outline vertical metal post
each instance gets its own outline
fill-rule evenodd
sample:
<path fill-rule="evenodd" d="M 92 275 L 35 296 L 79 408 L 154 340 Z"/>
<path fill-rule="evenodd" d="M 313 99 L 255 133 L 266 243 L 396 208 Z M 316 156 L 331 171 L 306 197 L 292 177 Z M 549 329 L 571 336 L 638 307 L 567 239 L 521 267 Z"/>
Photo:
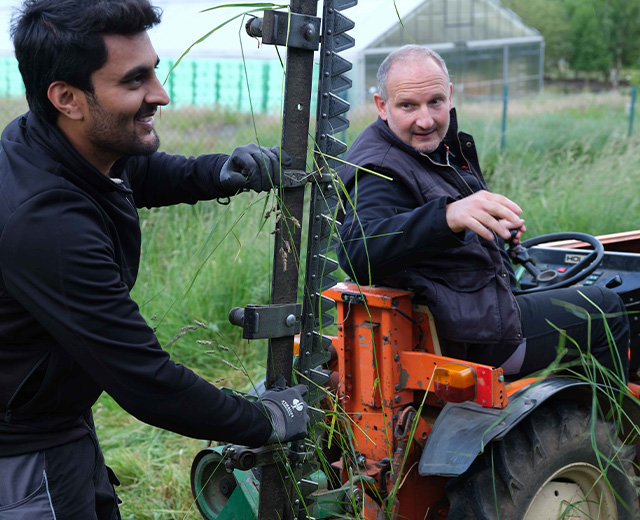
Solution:
<path fill-rule="evenodd" d="M 220 70 L 221 66 L 219 62 L 215 64 L 215 78 L 214 82 L 215 86 L 215 105 L 218 106 L 220 105 L 221 97 L 220 86 L 221 72 Z"/>
<path fill-rule="evenodd" d="M 242 111 L 242 106 L 243 92 L 245 87 L 244 78 L 244 70 L 243 63 L 238 64 L 238 80 L 237 91 L 238 95 L 237 102 L 238 111 Z"/>
<path fill-rule="evenodd" d="M 197 106 L 197 77 L 198 73 L 197 68 L 197 62 L 195 59 L 192 63 L 192 98 L 191 103 L 193 107 Z"/>
<path fill-rule="evenodd" d="M 268 61 L 263 64 L 262 77 L 262 113 L 266 114 L 268 112 L 269 92 L 270 65 Z"/>
<path fill-rule="evenodd" d="M 629 125 L 628 136 L 631 137 L 633 130 L 633 126 L 635 109 L 635 105 L 637 90 L 637 86 L 633 84 L 631 91 L 631 99 L 629 119 Z"/>
<path fill-rule="evenodd" d="M 306 165 L 313 70 L 314 51 L 290 46 L 287 51 L 282 136 L 282 147 L 292 158 L 292 170 L 306 171 Z M 280 217 L 276 225 L 271 296 L 271 304 L 284 304 L 296 302 L 298 285 L 301 244 L 301 231 L 304 203 L 304 187 L 279 189 L 279 201 Z M 284 462 L 263 467 L 261 476 L 258 520 L 292 520 L 294 516 L 292 505 L 295 499 L 291 477 L 293 472 Z M 294 336 L 270 339 L 267 361 L 266 388 L 272 388 L 277 378 L 282 377 L 287 383 L 291 382 Z M 318 0 L 291 0 L 290 12 L 316 17 Z"/>
<path fill-rule="evenodd" d="M 507 45 L 503 45 L 503 109 L 501 133 L 501 150 L 504 150 L 506 142 L 506 126 L 507 104 L 508 96 L 509 74 L 509 49 Z"/>
<path fill-rule="evenodd" d="M 543 40 L 540 44 L 539 65 L 539 86 L 538 93 L 543 93 L 544 77 L 544 61 L 545 47 L 545 43 Z"/>
<path fill-rule="evenodd" d="M 501 131 L 501 150 L 504 150 L 506 143 L 506 130 L 507 118 L 508 98 L 508 94 L 509 88 L 508 83 L 505 83 L 503 89 L 503 109 Z"/>
<path fill-rule="evenodd" d="M 174 83 L 175 74 L 171 73 L 168 77 L 168 90 L 169 98 L 175 102 L 175 98 Z M 169 66 L 169 70 L 173 70 L 175 63 L 171 60 L 168 65 Z"/>

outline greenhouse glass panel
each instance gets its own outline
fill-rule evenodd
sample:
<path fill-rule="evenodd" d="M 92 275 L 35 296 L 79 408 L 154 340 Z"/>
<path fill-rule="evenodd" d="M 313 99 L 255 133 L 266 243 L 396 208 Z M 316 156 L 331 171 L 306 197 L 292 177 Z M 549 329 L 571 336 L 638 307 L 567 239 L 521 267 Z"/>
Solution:
<path fill-rule="evenodd" d="M 497 0 L 425 0 L 401 21 L 396 23 L 374 40 L 365 52 L 365 82 L 368 93 L 375 84 L 375 75 L 379 65 L 390 50 L 411 43 L 433 48 L 441 54 L 447 63 L 457 93 L 466 96 L 502 96 L 504 82 L 506 78 L 517 92 L 539 91 L 542 82 L 541 65 L 543 58 L 543 39 L 537 31 L 526 26 L 514 13 L 507 9 Z M 384 53 L 376 53 L 375 48 L 384 49 Z"/>

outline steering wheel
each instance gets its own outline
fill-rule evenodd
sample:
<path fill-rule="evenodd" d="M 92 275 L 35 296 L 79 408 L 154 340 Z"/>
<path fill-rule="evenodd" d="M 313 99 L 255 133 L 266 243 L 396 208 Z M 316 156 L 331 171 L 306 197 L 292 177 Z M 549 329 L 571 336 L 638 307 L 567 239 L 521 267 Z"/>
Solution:
<path fill-rule="evenodd" d="M 510 245 L 507 251 L 513 263 L 522 265 L 532 276 L 536 286 L 528 289 L 520 289 L 515 292 L 519 294 L 523 294 L 568 287 L 582 280 L 595 271 L 604 257 L 604 248 L 601 242 L 594 236 L 576 232 L 566 232 L 543 235 L 529 239 L 516 246 Z M 529 256 L 528 249 L 538 245 L 563 240 L 575 240 L 585 242 L 595 248 L 577 263 L 562 273 L 556 271 L 552 269 L 542 270 L 537 268 L 534 261 Z"/>

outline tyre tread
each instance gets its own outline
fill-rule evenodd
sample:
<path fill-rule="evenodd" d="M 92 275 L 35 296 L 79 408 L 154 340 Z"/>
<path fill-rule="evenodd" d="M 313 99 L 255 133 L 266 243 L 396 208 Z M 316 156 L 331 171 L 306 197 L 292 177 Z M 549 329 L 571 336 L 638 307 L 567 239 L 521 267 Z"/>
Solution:
<path fill-rule="evenodd" d="M 448 520 L 508 520 L 522 518 L 538 487 L 542 475 L 546 470 L 550 476 L 558 465 L 572 463 L 571 457 L 585 459 L 593 463 L 594 457 L 590 433 L 591 413 L 586 406 L 565 402 L 552 402 L 543 404 L 511 430 L 501 441 L 489 444 L 467 472 L 451 482 L 447 489 L 450 505 Z M 635 447 L 622 447 L 619 440 L 612 441 L 615 434 L 612 424 L 599 420 L 595 424 L 595 440 L 605 457 L 616 456 L 616 466 L 623 464 L 628 475 L 615 470 L 608 475 L 624 502 L 636 508 L 631 513 L 618 504 L 619 520 L 629 520 L 639 518 L 637 506 L 637 490 L 631 479 L 632 470 L 629 460 L 635 453 Z"/>

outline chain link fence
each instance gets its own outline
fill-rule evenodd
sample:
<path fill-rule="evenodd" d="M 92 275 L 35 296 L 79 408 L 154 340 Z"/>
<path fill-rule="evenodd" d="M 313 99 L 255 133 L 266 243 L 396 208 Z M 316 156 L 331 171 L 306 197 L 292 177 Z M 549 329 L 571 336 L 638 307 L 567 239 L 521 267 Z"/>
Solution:
<path fill-rule="evenodd" d="M 171 153 L 180 153 L 186 155 L 198 155 L 203 153 L 222 152 L 228 153 L 236 146 L 252 142 L 259 142 L 266 146 L 274 146 L 280 142 L 280 121 L 284 80 L 283 65 L 278 61 L 200 58 L 179 60 L 172 59 L 161 61 L 157 73 L 171 99 L 169 106 L 162 107 L 156 119 L 156 128 L 161 140 L 161 150 Z M 24 86 L 14 57 L 0 57 L 0 128 L 4 128 L 11 120 L 28 110 L 24 93 Z M 315 99 L 312 99 L 311 113 L 315 115 Z"/>

